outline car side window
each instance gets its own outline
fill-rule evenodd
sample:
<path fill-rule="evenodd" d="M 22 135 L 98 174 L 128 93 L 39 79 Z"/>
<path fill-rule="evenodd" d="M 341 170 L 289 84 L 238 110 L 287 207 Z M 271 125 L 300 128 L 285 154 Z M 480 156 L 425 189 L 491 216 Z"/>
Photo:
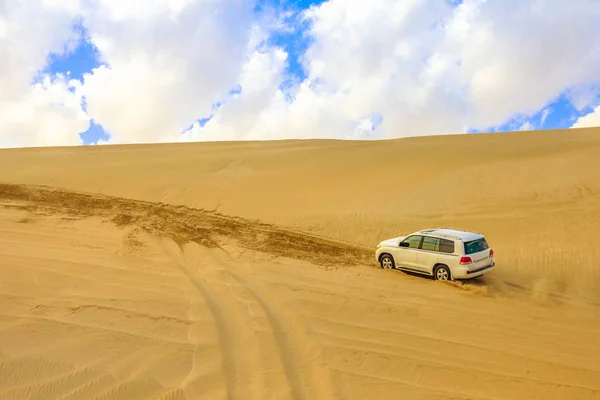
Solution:
<path fill-rule="evenodd" d="M 410 243 L 408 247 L 411 248 L 418 249 L 422 238 L 422 236 L 416 235 L 406 238 L 403 242 L 404 242 Z"/>
<path fill-rule="evenodd" d="M 454 253 L 455 247 L 454 242 L 450 240 L 444 239 L 440 239 L 439 250 L 440 252 L 445 253 L 451 254 Z"/>
<path fill-rule="evenodd" d="M 440 239 L 431 237 L 424 237 L 422 245 L 422 250 L 433 251 L 439 251 L 440 241 Z"/>

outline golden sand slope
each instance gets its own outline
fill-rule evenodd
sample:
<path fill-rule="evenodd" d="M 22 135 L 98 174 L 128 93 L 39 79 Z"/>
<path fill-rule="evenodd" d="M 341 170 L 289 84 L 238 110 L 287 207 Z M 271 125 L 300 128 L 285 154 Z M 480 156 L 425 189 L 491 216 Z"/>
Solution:
<path fill-rule="evenodd" d="M 76 398 L 355 399 L 600 399 L 600 249 L 596 244 L 600 215 L 600 131 L 582 130 L 420 138 L 385 142 L 345 142 L 327 141 L 124 146 L 0 150 L 0 329 L 0 399 Z M 452 226 L 485 232 L 497 255 L 498 268 L 486 277 L 470 284 L 445 284 L 378 268 L 372 257 L 375 243 L 385 238 L 433 226 Z"/>
<path fill-rule="evenodd" d="M 382 239 L 430 226 L 452 226 L 480 231 L 488 236 L 502 268 L 495 272 L 527 274 L 537 278 L 541 274 L 563 279 L 563 275 L 571 275 L 574 266 L 580 271 L 598 271 L 600 253 L 595 234 L 600 223 L 600 128 L 559 131 L 522 132 L 413 138 L 389 141 L 364 142 L 344 141 L 302 141 L 105 146 L 0 150 L 0 182 L 51 186 L 94 193 L 216 210 L 222 213 L 300 229 L 372 247 Z M 597 279 L 591 287 L 600 287 Z"/>
<path fill-rule="evenodd" d="M 194 209 L 30 187 L 2 185 L 0 216 L 0 399 L 127 399 L 138 398 L 175 399 L 207 398 L 214 399 L 533 399 L 600 399 L 600 305 L 567 302 L 560 296 L 537 301 L 526 292 L 488 290 L 484 283 L 464 286 L 439 283 L 363 264 L 370 253 L 358 247 Z"/>

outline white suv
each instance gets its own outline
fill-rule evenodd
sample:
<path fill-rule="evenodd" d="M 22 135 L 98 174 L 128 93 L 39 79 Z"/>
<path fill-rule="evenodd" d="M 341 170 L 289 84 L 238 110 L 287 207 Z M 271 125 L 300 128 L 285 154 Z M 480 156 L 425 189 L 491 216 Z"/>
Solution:
<path fill-rule="evenodd" d="M 461 230 L 445 228 L 437 228 L 419 231 L 406 236 L 397 237 L 383 241 L 377 246 L 376 257 L 382 268 L 389 269 L 397 269 L 432 276 L 437 280 L 469 279 L 480 276 L 494 269 L 495 264 L 494 253 L 482 234 Z"/>

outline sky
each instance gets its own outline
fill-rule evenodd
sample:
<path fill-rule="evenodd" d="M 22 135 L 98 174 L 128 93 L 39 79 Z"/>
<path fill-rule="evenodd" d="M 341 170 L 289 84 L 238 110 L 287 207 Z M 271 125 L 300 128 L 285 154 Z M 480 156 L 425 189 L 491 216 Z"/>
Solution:
<path fill-rule="evenodd" d="M 0 148 L 14 147 L 203 141 L 331 138 L 338 139 L 385 139 L 415 136 L 600 126 L 600 0 L 359 0 L 128 0 L 0 0 Z"/>

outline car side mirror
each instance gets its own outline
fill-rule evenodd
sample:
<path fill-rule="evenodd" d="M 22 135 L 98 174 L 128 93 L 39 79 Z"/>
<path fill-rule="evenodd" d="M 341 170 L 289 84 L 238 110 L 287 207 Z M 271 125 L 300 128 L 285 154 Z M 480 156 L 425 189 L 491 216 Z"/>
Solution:
<path fill-rule="evenodd" d="M 409 247 L 410 245 L 410 243 L 406 242 L 400 242 L 399 245 L 401 247 Z"/>

